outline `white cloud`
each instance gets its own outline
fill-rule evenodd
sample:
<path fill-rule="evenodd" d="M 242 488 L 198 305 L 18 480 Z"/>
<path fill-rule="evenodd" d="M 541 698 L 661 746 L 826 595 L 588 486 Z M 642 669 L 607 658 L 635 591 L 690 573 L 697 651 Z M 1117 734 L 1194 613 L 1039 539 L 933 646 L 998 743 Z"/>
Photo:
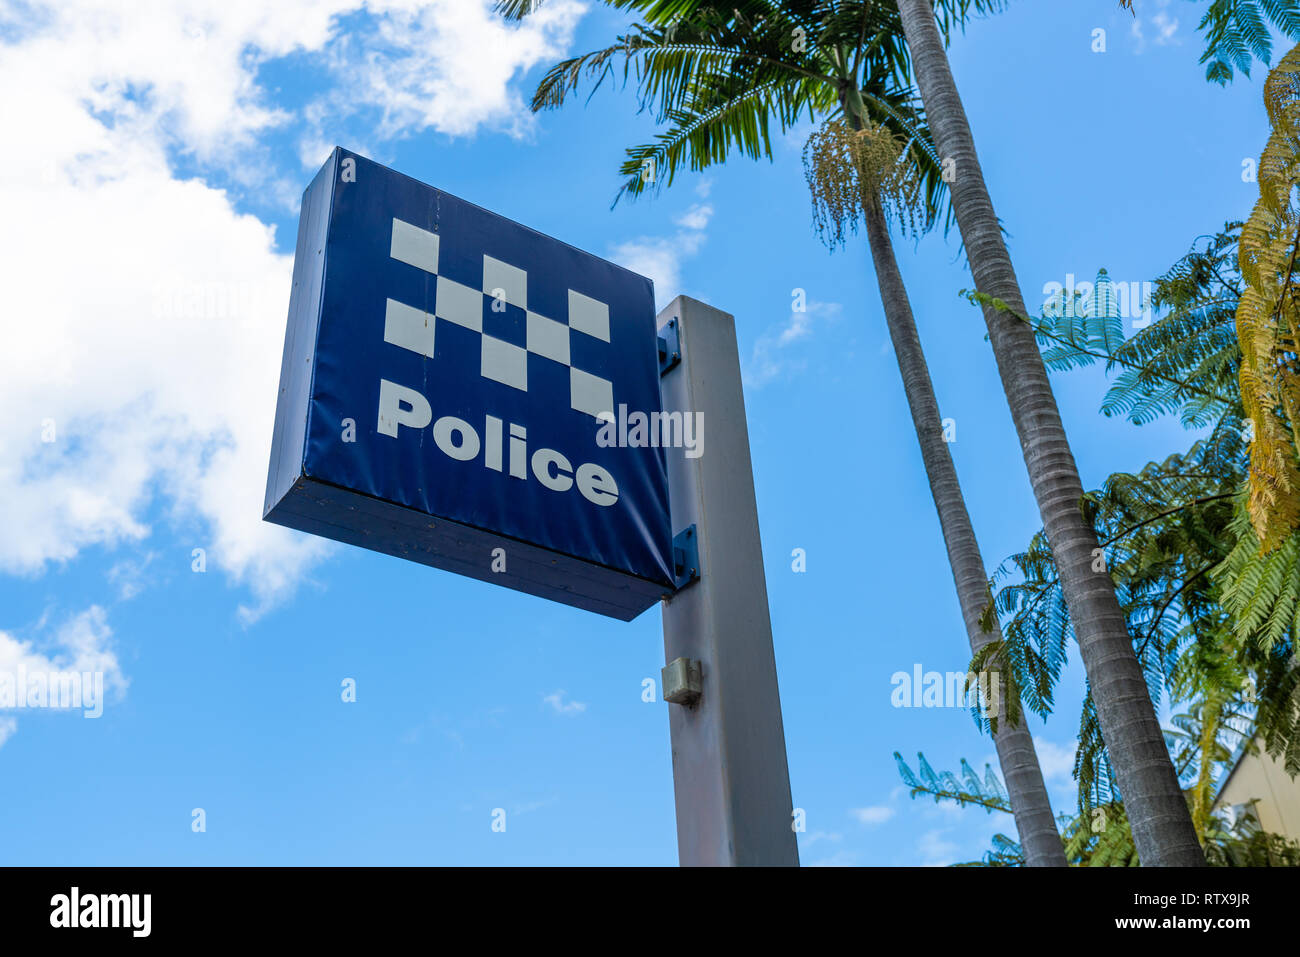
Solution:
<path fill-rule="evenodd" d="M 523 815 L 554 804 L 559 800 L 555 797 L 551 797 L 543 800 L 526 802 L 515 806 L 511 809 L 510 813 L 516 816 Z"/>
<path fill-rule="evenodd" d="M 1156 0 L 1159 10 L 1148 18 L 1144 18 L 1145 4 L 1140 0 L 1134 3 L 1134 11 L 1130 31 L 1135 44 L 1134 52 L 1139 54 L 1145 51 L 1147 40 L 1145 26 L 1148 22 L 1154 29 L 1154 42 L 1157 46 L 1178 45 L 1182 42 L 1177 36 L 1179 21 L 1176 17 L 1172 18 L 1165 11 L 1171 0 Z"/>
<path fill-rule="evenodd" d="M 105 575 L 108 582 L 117 587 L 119 598 L 124 601 L 130 600 L 140 594 L 148 585 L 150 581 L 146 573 L 151 565 L 158 559 L 157 552 L 150 552 L 137 559 L 133 558 L 124 559 L 114 564 Z"/>
<path fill-rule="evenodd" d="M 441 0 L 431 3 L 372 0 L 371 8 L 389 14 L 378 20 L 374 33 L 364 38 L 365 50 L 358 64 L 345 59 L 342 95 L 381 109 L 380 135 L 386 137 L 427 128 L 450 135 L 469 135 L 485 125 L 501 127 L 518 136 L 531 129 L 532 119 L 519 93 L 509 84 L 516 74 L 540 63 L 550 64 L 561 57 L 572 40 L 573 29 L 587 7 L 575 0 L 549 0 L 521 23 L 508 24 L 493 13 L 488 0 Z"/>
<path fill-rule="evenodd" d="M 683 251 L 673 239 L 649 237 L 641 237 L 617 245 L 610 251 L 609 259 L 638 274 L 650 278 L 653 282 L 657 309 L 661 309 L 680 292 L 680 261 Z"/>
<path fill-rule="evenodd" d="M 822 841 L 829 841 L 833 843 L 839 843 L 842 839 L 842 834 L 835 832 L 814 831 L 800 835 L 799 842 L 801 849 L 809 848 Z"/>
<path fill-rule="evenodd" d="M 1053 805 L 1057 808 L 1072 808 L 1077 800 L 1077 784 L 1073 777 L 1074 760 L 1077 749 L 1077 741 L 1068 741 L 1063 747 L 1041 737 L 1035 736 L 1033 741 L 1040 767 L 1052 798 Z"/>
<path fill-rule="evenodd" d="M 277 3 L 188 0 L 142 8 L 109 0 L 67 0 L 54 6 L 24 5 L 5 13 L 6 41 L 0 45 L 0 87 L 23 94 L 0 98 L 0 124 L 17 148 L 6 153 L 0 200 L 8 227 L 0 237 L 0 307 L 10 319 L 0 357 L 0 529 L 0 572 L 34 575 L 91 547 L 140 543 L 152 534 L 147 514 L 156 503 L 208 553 L 209 566 L 248 586 L 254 599 L 240 613 L 248 621 L 285 596 L 332 546 L 264 523 L 261 514 L 290 283 L 291 257 L 277 253 L 273 228 L 237 208 L 228 192 L 176 173 L 176 161 L 287 203 L 300 186 L 297 162 L 315 163 L 338 130 L 328 125 L 329 104 L 280 104 L 257 82 L 260 65 L 296 50 L 330 65 L 340 97 L 382 112 L 382 136 L 424 127 L 459 136 L 484 126 L 519 132 L 527 125 L 523 101 L 509 86 L 523 69 L 560 53 L 584 7 L 573 0 L 553 0 L 523 25 L 508 26 L 489 16 L 489 0 L 439 0 L 430 6 L 393 0 L 320 0 Z M 306 130 L 288 170 L 263 137 L 293 121 Z M 337 37 L 340 14 L 364 11 L 355 37 Z"/>
<path fill-rule="evenodd" d="M 809 310 L 801 312 L 792 312 L 787 324 L 781 329 L 776 339 L 776 345 L 784 346 L 803 338 L 807 336 L 811 330 L 813 318 L 818 312 L 825 312 L 830 304 L 814 303 Z"/>
<path fill-rule="evenodd" d="M 946 829 L 934 829 L 923 834 L 917 845 L 917 851 L 921 866 L 945 866 L 952 863 L 958 849 L 957 845 L 945 839 Z"/>
<path fill-rule="evenodd" d="M 564 701 L 566 691 L 560 690 L 548 695 L 543 696 L 543 702 L 550 705 L 557 713 L 574 716 L 583 712 L 587 709 L 587 704 L 576 701 Z"/>
<path fill-rule="evenodd" d="M 672 221 L 680 228 L 672 238 L 643 236 L 615 246 L 608 255 L 611 260 L 639 274 L 650 278 L 654 284 L 656 309 L 662 309 L 674 298 L 684 292 L 681 277 L 681 262 L 696 254 L 706 239 L 706 230 L 714 211 L 712 206 L 707 204 L 694 204 Z"/>
<path fill-rule="evenodd" d="M 536 121 L 515 82 L 532 67 L 560 60 L 571 44 L 575 28 L 588 6 L 576 0 L 551 0 L 521 22 L 508 23 L 494 13 L 492 0 L 368 0 L 363 4 L 374 16 L 326 47 L 324 53 L 334 85 L 302 109 L 303 122 L 297 145 L 301 165 L 310 170 L 317 170 L 335 144 L 366 154 L 374 153 L 344 124 L 359 115 L 371 123 L 373 137 L 384 140 L 428 130 L 449 136 L 470 136 L 485 128 L 520 138 L 531 134 Z"/>
<path fill-rule="evenodd" d="M 4 284 L 6 313 L 40 318 L 10 325 L 10 346 L 0 357 L 0 396 L 9 413 L 0 424 L 0 440 L 11 452 L 0 465 L 0 523 L 9 531 L 0 542 L 0 571 L 36 573 L 49 561 L 69 560 L 84 546 L 142 540 L 150 533 L 141 516 L 158 488 L 181 515 L 201 517 L 206 530 L 192 543 L 264 601 L 280 592 L 326 549 L 321 543 L 263 524 L 260 519 L 289 287 L 290 259 L 273 251 L 273 231 L 252 217 L 235 213 L 223 192 L 171 177 L 157 144 L 110 132 L 103 134 L 109 151 L 66 160 L 70 175 L 53 184 L 33 187 L 9 180 L 0 189 L 0 203 L 23 228 L 0 236 L 0 257 L 20 280 Z M 11 57 L 0 58 L 0 78 L 22 69 Z M 55 442 L 41 442 L 46 425 L 53 425 Z M 219 307 L 222 298 L 248 306 Z"/>
<path fill-rule="evenodd" d="M 656 308 L 661 309 L 683 292 L 681 276 L 681 261 L 697 253 L 706 235 L 701 231 L 682 230 L 674 238 L 642 237 L 615 246 L 610 253 L 610 259 L 630 270 L 651 279 L 654 284 Z"/>
<path fill-rule="evenodd" d="M 674 219 L 675 224 L 689 230 L 701 231 L 706 228 L 713 214 L 713 206 L 706 204 L 695 204 L 680 216 Z"/>
<path fill-rule="evenodd" d="M 786 374 L 803 368 L 807 362 L 790 354 L 790 346 L 808 337 L 816 323 L 837 321 L 843 309 L 839 303 L 808 301 L 803 311 L 792 311 L 784 322 L 766 331 L 755 341 L 750 358 L 743 371 L 746 386 L 758 388 Z"/>
<path fill-rule="evenodd" d="M 873 825 L 883 823 L 893 817 L 895 813 L 893 808 L 885 806 L 871 806 L 851 809 L 850 813 L 859 823 Z"/>
<path fill-rule="evenodd" d="M 44 634 L 47 630 L 44 618 L 37 626 L 38 638 L 23 640 L 0 630 L 0 674 L 5 674 L 15 691 L 20 674 L 43 674 L 49 681 L 55 673 L 98 673 L 102 675 L 102 689 L 105 694 L 112 692 L 117 695 L 124 693 L 128 683 L 121 670 L 112 645 L 112 635 L 104 610 L 98 606 L 93 606 L 68 619 L 51 635 Z M 15 732 L 17 725 L 16 714 L 0 714 L 0 746 Z M 89 709 L 92 702 L 85 702 Z"/>
<path fill-rule="evenodd" d="M 856 865 L 858 854 L 847 850 L 841 850 L 828 857 L 805 862 L 804 866 L 813 867 L 848 867 Z"/>
<path fill-rule="evenodd" d="M 1071 742 L 1065 746 L 1057 745 L 1042 737 L 1034 736 L 1033 743 L 1044 778 L 1050 781 L 1072 780 L 1077 742 Z"/>
<path fill-rule="evenodd" d="M 1180 22 L 1175 18 L 1171 19 L 1165 12 L 1159 12 L 1152 17 L 1152 22 L 1157 31 L 1155 41 L 1157 45 L 1165 45 L 1172 42 L 1176 44 L 1180 42 L 1174 37 Z"/>
<path fill-rule="evenodd" d="M 348 0 L 270 4 L 208 0 L 170 3 L 144 9 L 110 0 L 63 0 L 57 4 L 26 6 L 11 19 L 20 41 L 4 47 L 7 74 L 19 61 L 40 67 L 27 76 L 41 82 L 24 84 L 24 98 L 8 98 L 7 107 L 21 113 L 37 105 L 58 105 L 49 116 L 48 134 L 70 147 L 76 137 L 102 124 L 85 107 L 102 117 L 112 113 L 115 124 L 127 123 L 151 138 L 163 136 L 183 149 L 209 159 L 251 141 L 257 133 L 286 120 L 285 113 L 267 102 L 253 79 L 258 63 L 301 49 L 319 49 L 329 38 L 334 15 L 354 5 Z"/>

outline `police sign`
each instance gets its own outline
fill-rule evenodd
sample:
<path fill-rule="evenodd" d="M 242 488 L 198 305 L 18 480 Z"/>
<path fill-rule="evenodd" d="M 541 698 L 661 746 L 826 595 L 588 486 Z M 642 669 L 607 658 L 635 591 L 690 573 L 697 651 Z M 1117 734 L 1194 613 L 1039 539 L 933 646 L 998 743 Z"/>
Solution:
<path fill-rule="evenodd" d="M 616 410 L 637 409 L 655 422 L 660 415 L 659 362 L 651 281 L 341 149 L 336 149 L 303 196 L 264 517 L 272 522 L 629 620 L 673 589 L 667 476 L 663 448 L 597 440 Z"/>

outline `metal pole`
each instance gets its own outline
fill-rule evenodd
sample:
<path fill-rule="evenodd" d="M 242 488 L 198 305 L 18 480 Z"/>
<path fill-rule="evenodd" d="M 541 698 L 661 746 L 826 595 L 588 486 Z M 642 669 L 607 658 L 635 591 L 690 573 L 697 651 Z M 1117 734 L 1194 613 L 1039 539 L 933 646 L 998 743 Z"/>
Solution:
<path fill-rule="evenodd" d="M 657 318 L 661 333 L 676 318 L 681 361 L 661 379 L 664 412 L 695 413 L 702 428 L 699 457 L 687 457 L 684 447 L 666 449 L 674 533 L 696 525 L 700 578 L 662 603 L 666 661 L 681 658 L 700 662 L 699 696 L 691 705 L 669 704 L 679 857 L 680 865 L 798 865 L 798 849 L 792 825 L 792 803 L 734 322 L 732 316 L 687 297 L 678 297 Z"/>

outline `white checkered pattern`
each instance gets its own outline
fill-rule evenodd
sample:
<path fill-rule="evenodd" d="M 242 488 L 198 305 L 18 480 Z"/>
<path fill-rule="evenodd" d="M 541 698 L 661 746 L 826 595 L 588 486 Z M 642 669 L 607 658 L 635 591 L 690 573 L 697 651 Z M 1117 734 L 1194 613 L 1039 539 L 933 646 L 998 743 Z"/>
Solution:
<path fill-rule="evenodd" d="M 437 276 L 434 315 L 392 299 L 387 299 L 384 337 L 387 342 L 432 358 L 437 320 L 451 322 L 481 334 L 481 376 L 527 392 L 527 357 L 530 353 L 569 367 L 571 407 L 596 418 L 614 410 L 613 385 L 610 381 L 572 366 L 570 345 L 575 335 L 585 335 L 610 343 L 609 305 L 570 289 L 568 293 L 568 320 L 567 325 L 527 309 L 527 272 L 485 254 L 481 292 L 438 274 L 440 235 L 393 218 L 390 256 Z M 505 302 L 526 310 L 526 349 L 482 332 L 483 298 L 494 299 L 498 293 Z"/>

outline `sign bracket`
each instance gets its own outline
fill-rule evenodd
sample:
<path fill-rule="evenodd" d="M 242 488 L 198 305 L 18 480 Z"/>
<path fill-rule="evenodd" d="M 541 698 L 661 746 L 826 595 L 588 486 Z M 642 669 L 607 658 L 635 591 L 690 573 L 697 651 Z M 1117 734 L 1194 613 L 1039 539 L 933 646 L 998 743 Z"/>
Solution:
<path fill-rule="evenodd" d="M 700 578 L 698 539 L 696 525 L 692 524 L 674 536 L 672 547 L 675 583 L 676 590 L 680 590 Z"/>
<path fill-rule="evenodd" d="M 681 348 L 678 318 L 673 318 L 661 328 L 661 333 L 657 336 L 660 377 L 664 376 L 681 362 Z"/>

